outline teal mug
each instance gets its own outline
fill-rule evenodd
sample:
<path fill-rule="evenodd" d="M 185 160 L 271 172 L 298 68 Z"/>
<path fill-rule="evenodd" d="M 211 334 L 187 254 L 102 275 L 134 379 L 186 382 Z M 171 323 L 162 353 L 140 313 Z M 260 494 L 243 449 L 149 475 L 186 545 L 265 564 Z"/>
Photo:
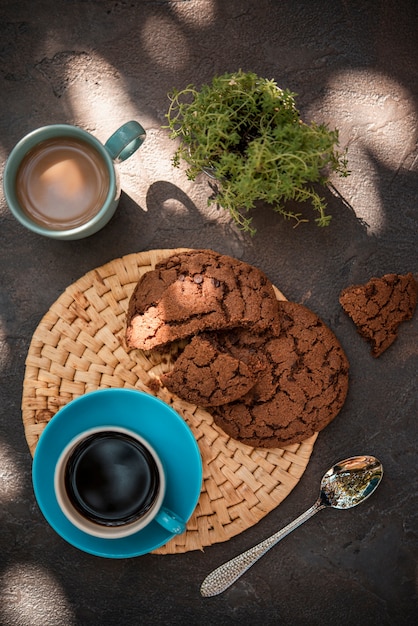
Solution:
<path fill-rule="evenodd" d="M 104 144 L 85 130 L 69 124 L 56 124 L 38 128 L 21 139 L 11 152 L 6 163 L 3 182 L 5 199 L 10 210 L 16 219 L 29 230 L 41 235 L 60 240 L 75 240 L 90 236 L 105 226 L 114 214 L 118 205 L 121 190 L 115 165 L 130 157 L 143 143 L 146 133 L 142 126 L 136 121 L 129 121 L 116 130 Z"/>

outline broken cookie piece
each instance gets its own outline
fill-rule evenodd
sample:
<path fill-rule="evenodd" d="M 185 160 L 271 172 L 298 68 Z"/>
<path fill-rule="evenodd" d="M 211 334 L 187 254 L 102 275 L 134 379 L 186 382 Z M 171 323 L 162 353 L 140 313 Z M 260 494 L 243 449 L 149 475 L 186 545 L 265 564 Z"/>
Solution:
<path fill-rule="evenodd" d="M 418 284 L 411 272 L 405 275 L 393 274 L 387 274 L 379 278 L 373 277 L 366 284 L 349 286 L 340 293 L 339 301 L 344 310 L 350 317 L 356 326 L 359 334 L 371 344 L 371 353 L 374 357 L 378 357 L 394 342 L 397 337 L 398 326 L 403 322 L 412 318 L 417 304 Z"/>
<path fill-rule="evenodd" d="M 162 376 L 161 381 L 169 390 L 188 402 L 205 407 L 217 406 L 236 400 L 245 394 L 254 386 L 256 379 L 246 363 L 222 350 L 210 336 L 202 334 L 194 337 L 176 361 L 174 369 L 169 373 Z"/>
<path fill-rule="evenodd" d="M 195 250 L 175 254 L 156 265 L 155 269 L 148 272 L 141 277 L 132 294 L 128 305 L 126 337 L 128 347 L 144 350 L 159 349 L 174 341 L 192 336 L 204 331 L 246 326 L 252 326 L 255 330 L 269 327 L 277 318 L 275 293 L 272 285 L 263 272 L 248 264 L 228 256 L 217 253 L 211 250 Z"/>

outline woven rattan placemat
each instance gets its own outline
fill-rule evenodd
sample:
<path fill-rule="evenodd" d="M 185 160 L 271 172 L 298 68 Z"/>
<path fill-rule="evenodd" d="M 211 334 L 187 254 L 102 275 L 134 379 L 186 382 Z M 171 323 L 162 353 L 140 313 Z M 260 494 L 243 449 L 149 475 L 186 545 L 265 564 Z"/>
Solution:
<path fill-rule="evenodd" d="M 186 421 L 197 439 L 203 462 L 203 484 L 199 501 L 183 535 L 176 537 L 155 552 L 161 554 L 182 553 L 225 541 L 252 526 L 284 500 L 298 482 L 308 463 L 317 434 L 300 444 L 292 445 L 284 449 L 255 449 L 233 440 L 215 425 L 210 414 L 203 409 L 180 400 L 163 388 L 153 391 L 152 379 L 170 369 L 176 352 L 176 346 L 163 355 L 126 349 L 124 340 L 126 311 L 130 296 L 140 276 L 153 268 L 158 261 L 181 249 L 173 250 L 156 250 L 131 254 L 112 261 L 87 273 L 65 290 L 41 320 L 32 338 L 28 352 L 23 386 L 22 413 L 26 439 L 32 455 L 47 423 L 60 408 L 78 396 L 97 389 L 112 387 L 125 387 L 153 393 L 172 406 Z M 285 299 L 282 293 L 276 290 L 277 299 Z"/>

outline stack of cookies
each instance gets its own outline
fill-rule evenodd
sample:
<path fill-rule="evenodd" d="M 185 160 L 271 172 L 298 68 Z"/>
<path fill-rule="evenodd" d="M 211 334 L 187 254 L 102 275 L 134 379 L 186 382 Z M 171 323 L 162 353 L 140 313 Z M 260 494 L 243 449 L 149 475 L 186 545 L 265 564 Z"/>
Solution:
<path fill-rule="evenodd" d="M 160 382 L 182 399 L 206 408 L 213 416 L 215 423 L 228 435 L 250 446 L 267 448 L 282 447 L 303 441 L 329 424 L 338 414 L 344 403 L 348 388 L 348 360 L 337 338 L 317 315 L 300 304 L 277 300 L 272 284 L 260 270 L 237 259 L 208 250 L 197 250 L 173 254 L 141 277 L 130 299 L 127 315 L 126 341 L 129 347 L 146 351 L 161 350 L 183 338 L 188 341 L 175 362 L 172 371 L 162 376 Z"/>

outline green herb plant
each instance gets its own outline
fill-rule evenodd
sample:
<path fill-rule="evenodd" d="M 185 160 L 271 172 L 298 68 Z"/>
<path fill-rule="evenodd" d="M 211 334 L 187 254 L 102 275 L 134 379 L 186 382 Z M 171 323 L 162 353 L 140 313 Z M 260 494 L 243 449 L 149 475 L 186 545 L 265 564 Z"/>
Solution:
<path fill-rule="evenodd" d="M 170 105 L 166 116 L 172 139 L 181 139 L 173 158 L 173 165 L 179 167 L 182 159 L 188 164 L 187 175 L 193 181 L 201 171 L 212 172 L 219 184 L 215 195 L 208 200 L 209 204 L 215 202 L 227 209 L 235 221 L 243 230 L 255 233 L 248 212 L 255 207 L 255 201 L 263 200 L 286 218 L 295 220 L 295 225 L 308 220 L 286 207 L 286 201 L 309 202 L 318 214 L 315 221 L 319 227 L 328 225 L 332 217 L 326 213 L 326 202 L 313 187 L 313 183 L 328 184 L 330 172 L 336 172 L 343 177 L 348 175 L 346 157 L 338 151 L 338 130 L 331 130 L 324 124 L 306 124 L 301 119 L 295 104 L 295 93 L 279 88 L 275 82 L 241 70 L 214 77 L 211 84 L 197 88 L 193 84 L 169 94 Z"/>

